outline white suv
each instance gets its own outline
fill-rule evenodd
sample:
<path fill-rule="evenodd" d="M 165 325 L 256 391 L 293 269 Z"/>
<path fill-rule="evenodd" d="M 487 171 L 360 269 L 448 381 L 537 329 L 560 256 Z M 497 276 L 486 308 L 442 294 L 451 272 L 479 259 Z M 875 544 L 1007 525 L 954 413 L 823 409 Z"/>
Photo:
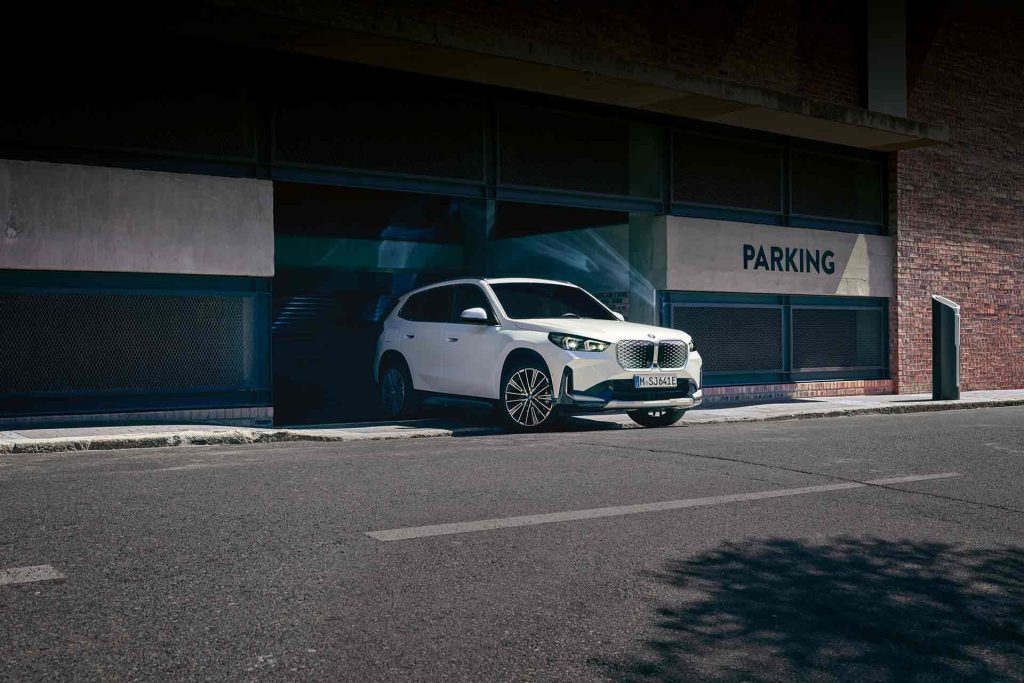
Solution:
<path fill-rule="evenodd" d="M 471 278 L 442 282 L 406 294 L 387 318 L 377 345 L 374 372 L 386 416 L 412 417 L 424 395 L 443 395 L 483 399 L 495 403 L 508 425 L 521 430 L 539 429 L 562 412 L 624 411 L 637 423 L 646 426 L 668 426 L 678 421 L 686 410 L 701 403 L 702 360 L 688 334 L 672 329 L 629 323 L 580 287 L 565 282 L 518 278 L 485 279 Z"/>

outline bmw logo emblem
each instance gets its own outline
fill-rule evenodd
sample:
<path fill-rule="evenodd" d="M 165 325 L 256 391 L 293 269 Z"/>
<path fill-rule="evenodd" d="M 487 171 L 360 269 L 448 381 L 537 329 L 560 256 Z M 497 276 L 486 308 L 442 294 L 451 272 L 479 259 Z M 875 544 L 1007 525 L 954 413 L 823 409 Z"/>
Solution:
<path fill-rule="evenodd" d="M 651 339 L 655 339 L 657 335 L 649 333 L 647 336 Z"/>

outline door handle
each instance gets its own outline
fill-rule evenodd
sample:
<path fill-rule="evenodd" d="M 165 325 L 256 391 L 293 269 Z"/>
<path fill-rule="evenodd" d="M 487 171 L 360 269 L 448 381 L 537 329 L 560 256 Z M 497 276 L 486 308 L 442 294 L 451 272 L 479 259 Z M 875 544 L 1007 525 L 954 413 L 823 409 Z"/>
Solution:
<path fill-rule="evenodd" d="M 407 339 L 411 339 L 415 338 L 415 334 L 405 334 L 405 336 Z"/>
<path fill-rule="evenodd" d="M 457 342 L 459 338 L 458 337 L 448 336 L 447 338 L 446 336 L 447 341 L 452 342 Z"/>

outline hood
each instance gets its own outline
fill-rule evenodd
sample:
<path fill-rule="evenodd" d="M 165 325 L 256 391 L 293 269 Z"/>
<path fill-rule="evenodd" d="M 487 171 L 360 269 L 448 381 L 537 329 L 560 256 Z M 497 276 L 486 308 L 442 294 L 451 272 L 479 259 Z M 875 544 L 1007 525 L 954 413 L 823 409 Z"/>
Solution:
<path fill-rule="evenodd" d="M 615 320 L 608 321 L 603 320 L 568 318 L 558 318 L 554 319 L 536 319 L 511 321 L 518 329 L 546 332 L 554 332 L 589 338 L 614 343 L 624 339 L 657 340 L 677 340 L 690 341 L 690 335 L 678 330 Z"/>

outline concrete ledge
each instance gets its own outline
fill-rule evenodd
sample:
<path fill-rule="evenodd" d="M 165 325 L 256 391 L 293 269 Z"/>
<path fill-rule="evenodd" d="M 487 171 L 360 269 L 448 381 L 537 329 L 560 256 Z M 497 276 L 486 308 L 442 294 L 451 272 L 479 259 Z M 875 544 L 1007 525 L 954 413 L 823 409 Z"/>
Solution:
<path fill-rule="evenodd" d="M 128 427 L 136 433 L 116 433 L 117 428 L 98 428 L 97 433 L 66 435 L 58 434 L 63 430 L 47 430 L 45 435 L 33 435 L 32 430 L 0 433 L 0 455 L 193 446 L 257 444 L 293 441 L 320 442 L 351 442 L 440 437 L 493 435 L 506 432 L 503 428 L 484 424 L 467 424 L 452 420 L 422 420 L 397 423 L 371 423 L 275 429 L 212 427 L 198 428 L 165 426 L 152 433 L 137 433 L 138 427 Z M 1024 390 L 1013 391 L 972 392 L 959 401 L 932 401 L 923 395 L 842 397 L 805 402 L 799 401 L 692 410 L 678 427 L 724 423 L 757 422 L 880 414 L 901 414 L 1016 406 L 1024 406 Z M 571 419 L 564 429 L 568 432 L 579 430 L 640 428 L 626 416 L 617 414 Z"/>

